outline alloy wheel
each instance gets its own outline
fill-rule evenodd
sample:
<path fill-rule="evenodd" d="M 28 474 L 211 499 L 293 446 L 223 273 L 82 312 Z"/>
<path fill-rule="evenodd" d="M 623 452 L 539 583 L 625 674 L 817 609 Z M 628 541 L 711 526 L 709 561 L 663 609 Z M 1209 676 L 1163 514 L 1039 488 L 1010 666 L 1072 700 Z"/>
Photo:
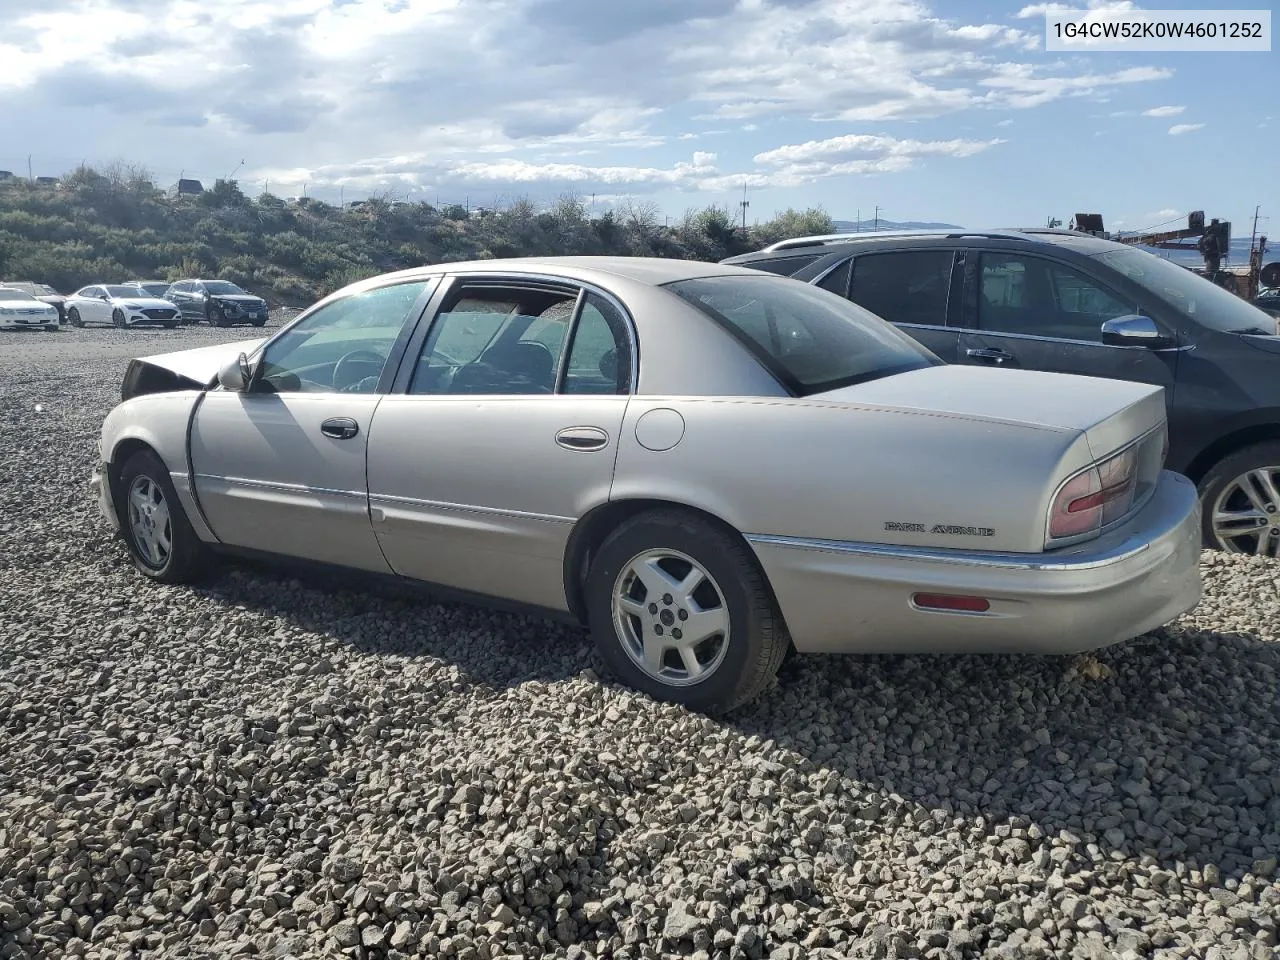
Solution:
<path fill-rule="evenodd" d="M 615 582 L 611 603 L 615 631 L 628 657 L 650 677 L 669 686 L 688 686 L 708 678 L 722 663 L 730 643 L 730 615 L 724 595 L 712 576 L 695 559 L 677 551 L 663 548 L 644 551 L 625 564 Z"/>
<path fill-rule="evenodd" d="M 1224 487 L 1212 507 L 1212 527 L 1216 538 L 1224 550 L 1235 553 L 1250 553 L 1260 556 L 1280 558 L 1280 466 L 1262 466 L 1238 476 Z"/>
<path fill-rule="evenodd" d="M 127 502 L 130 527 L 134 542 L 143 560 L 150 566 L 157 569 L 164 567 L 172 552 L 172 538 L 173 534 L 170 513 L 163 489 L 155 480 L 145 475 L 138 475 L 129 489 Z"/>

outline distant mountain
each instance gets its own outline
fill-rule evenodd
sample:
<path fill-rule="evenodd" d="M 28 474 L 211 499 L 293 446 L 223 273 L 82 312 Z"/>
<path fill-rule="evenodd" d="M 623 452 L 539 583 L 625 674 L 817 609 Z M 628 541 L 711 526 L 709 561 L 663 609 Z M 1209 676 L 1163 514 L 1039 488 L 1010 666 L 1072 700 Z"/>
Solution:
<path fill-rule="evenodd" d="M 962 229 L 959 225 L 940 222 L 910 221 L 893 221 L 882 218 L 877 222 L 871 218 L 860 221 L 833 221 L 837 232 L 872 232 L 873 224 L 881 231 L 892 230 L 925 229 Z"/>

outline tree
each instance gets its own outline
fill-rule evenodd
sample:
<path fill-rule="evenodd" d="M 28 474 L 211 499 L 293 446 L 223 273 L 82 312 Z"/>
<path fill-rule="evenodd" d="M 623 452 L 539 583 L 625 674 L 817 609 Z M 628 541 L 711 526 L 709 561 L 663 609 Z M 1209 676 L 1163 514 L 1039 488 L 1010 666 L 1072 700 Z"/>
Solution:
<path fill-rule="evenodd" d="M 782 240 L 805 236 L 829 234 L 835 232 L 835 226 L 833 220 L 821 207 L 800 211 L 790 208 L 778 214 L 772 219 L 755 227 L 752 232 L 756 245 L 765 246 Z"/>

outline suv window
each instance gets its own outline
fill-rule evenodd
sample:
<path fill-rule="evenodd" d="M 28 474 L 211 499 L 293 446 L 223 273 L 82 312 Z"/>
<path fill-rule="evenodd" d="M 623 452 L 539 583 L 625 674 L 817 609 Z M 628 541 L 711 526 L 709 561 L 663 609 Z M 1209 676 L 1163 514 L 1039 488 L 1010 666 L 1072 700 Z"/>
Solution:
<path fill-rule="evenodd" d="M 680 281 L 665 285 L 739 339 L 790 391 L 803 396 L 941 363 L 939 359 L 914 340 L 855 305 L 809 285 L 763 275 L 759 277 L 722 276 Z"/>
<path fill-rule="evenodd" d="M 894 323 L 939 326 L 946 326 L 954 254 L 953 250 L 919 250 L 861 255 L 854 260 L 852 283 L 849 296 L 856 303 L 880 317 Z"/>
<path fill-rule="evenodd" d="M 1136 309 L 1089 278 L 1062 264 L 1040 258 L 1013 254 L 983 253 L 980 260 L 977 325 L 982 330 L 1086 341 L 1101 342 L 1101 325 L 1108 319 L 1135 313 Z"/>
<path fill-rule="evenodd" d="M 266 392 L 284 393 L 303 392 L 329 392 L 374 393 L 387 358 L 420 295 L 433 280 L 423 280 L 367 290 L 329 303 L 281 334 L 267 346 L 260 365 L 261 373 L 257 380 L 258 388 Z"/>
<path fill-rule="evenodd" d="M 830 271 L 816 284 L 820 287 L 843 297 L 848 297 L 852 259 L 847 259 Z"/>
<path fill-rule="evenodd" d="M 819 253 L 764 259 L 743 265 L 766 272 L 787 276 L 791 276 L 803 268 L 826 255 L 825 251 Z"/>

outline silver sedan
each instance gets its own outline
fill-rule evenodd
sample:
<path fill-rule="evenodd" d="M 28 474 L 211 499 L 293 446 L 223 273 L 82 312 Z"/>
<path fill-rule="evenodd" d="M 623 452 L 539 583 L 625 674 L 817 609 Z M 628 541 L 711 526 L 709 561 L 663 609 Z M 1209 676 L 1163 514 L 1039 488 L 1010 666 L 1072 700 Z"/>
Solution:
<path fill-rule="evenodd" d="M 364 280 L 321 301 L 271 338 L 136 359 L 125 376 L 124 400 L 104 422 L 95 484 L 104 513 L 121 532 L 141 573 L 164 582 L 191 582 L 215 553 L 247 553 L 315 561 L 573 619 L 587 626 L 605 662 L 621 680 L 659 697 L 715 713 L 740 704 L 769 685 L 786 652 L 1082 651 L 1140 635 L 1194 607 L 1200 596 L 1197 499 L 1189 481 L 1164 469 L 1166 426 L 1160 387 L 1038 372 L 950 366 L 863 309 L 814 286 L 741 268 L 685 261 L 615 258 L 550 258 L 438 265 Z"/>

